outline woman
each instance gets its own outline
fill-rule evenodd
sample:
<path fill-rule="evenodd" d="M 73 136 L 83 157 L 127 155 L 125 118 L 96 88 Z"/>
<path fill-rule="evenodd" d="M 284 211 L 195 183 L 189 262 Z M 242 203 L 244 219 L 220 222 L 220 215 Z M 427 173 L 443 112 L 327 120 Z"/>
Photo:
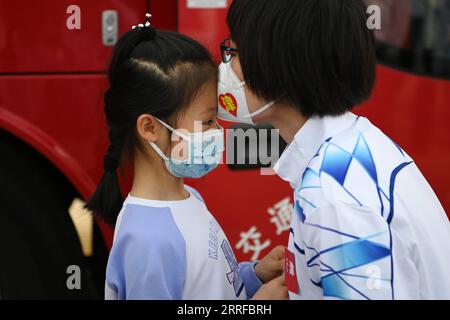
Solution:
<path fill-rule="evenodd" d="M 231 37 L 221 44 L 223 61 L 220 67 L 219 84 L 219 117 L 230 121 L 260 124 L 271 123 L 289 144 L 274 168 L 280 177 L 292 185 L 295 199 L 295 212 L 292 221 L 287 260 L 288 271 L 286 282 L 292 299 L 450 299 L 450 277 L 446 271 L 450 262 L 450 228 L 446 214 L 435 194 L 411 158 L 396 144 L 365 118 L 354 115 L 351 110 L 369 98 L 374 85 L 376 60 L 373 32 L 366 27 L 366 8 L 361 0 L 235 0 L 230 7 L 227 20 Z"/>

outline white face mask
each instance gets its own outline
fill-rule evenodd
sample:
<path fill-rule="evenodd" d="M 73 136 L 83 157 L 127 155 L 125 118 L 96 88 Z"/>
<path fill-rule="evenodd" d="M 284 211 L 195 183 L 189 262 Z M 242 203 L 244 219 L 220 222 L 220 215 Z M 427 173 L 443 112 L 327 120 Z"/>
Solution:
<path fill-rule="evenodd" d="M 262 113 L 274 105 L 275 101 L 270 102 L 255 112 L 250 114 L 244 87 L 247 83 L 241 82 L 234 72 L 230 61 L 229 63 L 222 63 L 219 67 L 218 99 L 218 118 L 223 120 L 237 123 L 254 124 L 252 118 Z"/>

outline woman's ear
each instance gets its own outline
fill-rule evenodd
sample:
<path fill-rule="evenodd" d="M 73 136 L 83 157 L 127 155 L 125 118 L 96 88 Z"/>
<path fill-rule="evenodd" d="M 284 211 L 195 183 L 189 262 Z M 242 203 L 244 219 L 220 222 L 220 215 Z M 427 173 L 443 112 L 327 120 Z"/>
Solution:
<path fill-rule="evenodd" d="M 156 142 L 159 138 L 162 125 L 159 122 L 156 118 L 148 114 L 143 114 L 137 119 L 136 124 L 137 133 L 140 138 L 146 141 Z"/>

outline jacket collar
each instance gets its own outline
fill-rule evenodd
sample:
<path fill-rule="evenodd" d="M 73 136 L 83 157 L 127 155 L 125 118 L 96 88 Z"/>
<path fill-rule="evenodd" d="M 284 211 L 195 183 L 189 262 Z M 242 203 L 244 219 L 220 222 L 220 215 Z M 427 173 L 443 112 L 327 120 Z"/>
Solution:
<path fill-rule="evenodd" d="M 274 167 L 275 172 L 280 178 L 289 183 L 293 189 L 297 188 L 300 183 L 304 172 L 311 160 L 315 155 L 323 143 L 328 139 L 345 130 L 354 124 L 358 117 L 352 113 L 348 112 L 343 115 L 335 117 L 331 116 L 321 117 L 311 117 L 296 134 L 292 143 L 287 147 Z"/>

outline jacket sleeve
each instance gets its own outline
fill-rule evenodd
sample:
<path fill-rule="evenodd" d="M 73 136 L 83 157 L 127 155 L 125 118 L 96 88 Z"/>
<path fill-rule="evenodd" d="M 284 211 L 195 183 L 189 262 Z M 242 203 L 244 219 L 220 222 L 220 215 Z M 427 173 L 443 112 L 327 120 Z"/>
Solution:
<path fill-rule="evenodd" d="M 252 299 L 254 295 L 259 289 L 262 285 L 261 281 L 256 274 L 255 269 L 255 265 L 259 262 L 243 262 L 239 264 L 239 266 L 240 274 L 246 291 L 247 299 Z"/>
<path fill-rule="evenodd" d="M 394 298 L 393 281 L 392 248 L 391 233 L 387 221 L 378 213 L 373 212 L 368 208 L 341 203 L 326 204 L 312 212 L 306 219 L 302 227 L 306 255 L 306 262 L 311 282 L 315 285 L 323 289 L 323 299 L 344 299 L 348 300 L 361 299 L 373 299 L 382 300 Z"/>

